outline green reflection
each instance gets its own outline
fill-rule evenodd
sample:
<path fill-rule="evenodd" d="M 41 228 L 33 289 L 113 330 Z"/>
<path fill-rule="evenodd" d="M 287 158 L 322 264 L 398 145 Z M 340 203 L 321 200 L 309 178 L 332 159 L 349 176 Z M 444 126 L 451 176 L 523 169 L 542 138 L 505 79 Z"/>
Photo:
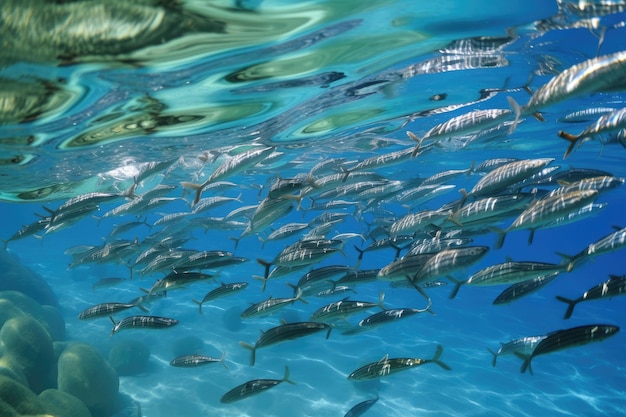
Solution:
<path fill-rule="evenodd" d="M 345 127 L 362 122 L 367 121 L 384 112 L 383 109 L 375 108 L 377 109 L 364 109 L 353 111 L 332 114 L 318 120 L 306 126 L 301 132 L 305 134 L 317 134 L 331 131 L 335 129 Z"/>

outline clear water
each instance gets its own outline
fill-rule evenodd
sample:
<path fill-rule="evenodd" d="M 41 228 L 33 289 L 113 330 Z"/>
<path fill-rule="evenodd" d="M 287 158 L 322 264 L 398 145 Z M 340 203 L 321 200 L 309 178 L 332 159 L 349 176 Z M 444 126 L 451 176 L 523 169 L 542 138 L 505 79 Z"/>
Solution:
<path fill-rule="evenodd" d="M 229 2 L 185 2 L 190 14 L 213 16 L 226 24 L 223 33 L 194 33 L 120 54 L 77 55 L 60 65 L 54 48 L 42 40 L 37 51 L 18 42 L 2 56 L 2 77 L 43 85 L 55 85 L 58 92 L 33 120 L 6 120 L 0 129 L 0 211 L 0 236 L 5 239 L 43 214 L 42 205 L 54 209 L 71 196 L 93 191 L 108 192 L 129 188 L 143 162 L 177 160 L 172 168 L 145 181 L 136 192 L 145 192 L 160 183 L 177 186 L 170 196 L 185 198 L 142 215 L 150 225 L 167 213 L 190 211 L 191 193 L 183 193 L 180 181 L 204 182 L 223 159 L 205 165 L 199 157 L 212 150 L 229 151 L 233 146 L 255 143 L 275 146 L 281 157 L 228 178 L 237 185 L 221 194 L 242 199 L 212 210 L 207 215 L 219 217 L 240 206 L 259 203 L 272 180 L 308 173 L 315 164 L 332 157 L 355 161 L 415 146 L 405 132 L 422 136 L 434 125 L 475 109 L 508 108 L 507 97 L 526 103 L 525 84 L 533 91 L 570 65 L 624 48 L 626 14 L 621 12 L 579 17 L 553 1 L 444 1 L 243 2 L 247 10 L 238 10 Z M 271 297 L 287 297 L 303 271 L 269 281 L 265 292 L 252 276 L 264 273 L 256 258 L 271 260 L 291 240 L 261 243 L 255 234 L 242 239 L 235 250 L 233 241 L 242 231 L 188 228 L 194 238 L 183 247 L 202 250 L 228 250 L 250 261 L 219 271 L 220 281 L 248 281 L 245 292 L 207 304 L 201 316 L 194 302 L 217 284 L 198 283 L 175 291 L 150 306 L 150 314 L 177 318 L 181 324 L 167 330 L 126 330 L 111 337 L 109 320 L 78 321 L 78 313 L 93 304 L 133 299 L 163 274 L 140 275 L 116 287 L 93 291 L 91 286 L 99 278 L 130 275 L 126 266 L 114 263 L 82 265 L 68 269 L 72 257 L 63 253 L 76 245 L 100 245 L 115 225 L 136 219 L 133 215 L 97 220 L 90 217 L 55 233 L 8 242 L 8 251 L 43 277 L 59 296 L 69 338 L 94 344 L 105 356 L 113 345 L 123 339 L 141 340 L 151 348 L 149 368 L 137 376 L 120 376 L 120 390 L 141 404 L 143 416 L 341 416 L 360 401 L 380 396 L 366 416 L 517 416 L 622 415 L 626 414 L 624 332 L 605 341 L 534 358 L 534 375 L 520 373 L 521 359 L 502 355 L 494 368 L 487 348 L 497 350 L 500 342 L 591 323 L 624 325 L 625 297 L 578 304 L 571 319 L 564 320 L 565 305 L 555 300 L 555 294 L 573 298 L 612 275 L 624 275 L 622 251 L 605 254 L 561 276 L 538 292 L 504 307 L 491 304 L 504 287 L 464 287 L 453 301 L 448 298 L 452 285 L 427 289 L 435 315 L 423 314 L 348 337 L 335 330 L 327 341 L 321 333 L 258 350 L 256 366 L 249 366 L 249 352 L 237 342 L 253 343 L 262 331 L 286 321 L 306 320 L 319 307 L 346 296 L 307 297 L 308 304 L 296 303 L 269 317 L 241 320 L 238 314 L 250 304 Z M 497 157 L 554 158 L 553 166 L 601 169 L 626 178 L 623 146 L 611 135 L 587 142 L 563 160 L 566 143 L 556 135 L 559 130 L 579 132 L 590 123 L 566 124 L 558 119 L 571 112 L 592 107 L 623 107 L 626 96 L 619 92 L 586 94 L 545 109 L 543 124 L 528 116 L 513 134 L 467 144 L 460 140 L 448 140 L 403 163 L 376 169 L 382 177 L 405 182 Z M 609 204 L 596 215 L 559 228 L 538 229 L 530 246 L 527 231 L 510 232 L 502 249 L 494 249 L 495 233 L 473 236 L 473 244 L 493 247 L 480 262 L 454 274 L 459 279 L 507 259 L 560 263 L 558 252 L 573 254 L 624 224 L 624 186 L 602 194 L 598 200 Z M 438 344 L 444 347 L 442 358 L 453 370 L 427 365 L 370 382 L 348 382 L 348 373 L 383 356 L 431 358 Z M 374 302 L 383 289 L 386 307 L 424 307 L 426 300 L 413 289 L 391 288 L 386 282 L 358 285 L 349 298 Z M 254 378 L 281 378 L 286 364 L 296 385 L 282 384 L 262 394 L 231 404 L 220 404 L 220 397 L 229 389 Z M 365 233 L 371 220 L 408 212 L 401 204 L 383 202 L 377 208 L 338 224 L 328 233 Z M 172 368 L 169 363 L 179 352 L 182 339 L 192 351 L 218 357 L 225 351 L 227 369 L 218 365 L 188 369 Z M 490 51 L 450 51 L 449 44 L 462 38 L 511 36 Z M 479 174 L 450 179 L 455 189 L 411 210 L 435 209 L 458 198 L 457 189 L 473 187 Z M 339 253 L 315 265 L 356 265 L 358 237 L 345 243 L 345 256 Z M 366 252 L 360 268 L 380 268 L 393 261 L 393 250 Z M 262 237 L 285 223 L 309 221 L 320 212 L 292 211 L 258 234 Z M 81 142 L 78 135 L 104 131 L 113 132 L 99 141 Z M 151 232 L 143 225 L 120 237 L 142 240 Z M 156 123 L 162 124 L 149 130 L 135 129 L 135 123 Z M 97 217 L 120 203 L 101 204 Z M 364 313 L 350 319 L 353 325 L 368 314 Z M 608 28 L 599 47 L 600 28 Z M 201 339 L 199 348 L 188 337 Z M 23 7 L 9 2 L 3 7 Z"/>

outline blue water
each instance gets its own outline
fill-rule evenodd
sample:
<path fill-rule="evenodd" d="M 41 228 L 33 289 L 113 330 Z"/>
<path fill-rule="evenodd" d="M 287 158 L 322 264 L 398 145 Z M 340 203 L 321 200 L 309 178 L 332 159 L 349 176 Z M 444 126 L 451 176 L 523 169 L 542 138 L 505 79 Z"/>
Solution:
<path fill-rule="evenodd" d="M 112 192 L 129 188 L 144 162 L 173 160 L 175 164 L 138 185 L 138 195 L 160 184 L 177 186 L 168 196 L 184 198 L 140 215 L 151 225 L 168 213 L 189 212 L 193 194 L 182 189 L 181 181 L 203 182 L 238 145 L 259 144 L 275 146 L 279 156 L 229 178 L 235 185 L 219 194 L 239 198 L 202 215 L 220 218 L 236 208 L 260 203 L 273 180 L 307 174 L 315 164 L 333 157 L 354 161 L 414 147 L 407 130 L 421 137 L 436 124 L 475 109 L 509 108 L 508 95 L 523 105 L 529 98 L 525 85 L 534 91 L 558 73 L 581 61 L 624 49 L 626 12 L 577 15 L 563 2 L 542 1 L 484 2 L 369 1 L 291 3 L 278 1 L 244 2 L 242 11 L 229 2 L 184 2 L 191 14 L 216 16 L 227 23 L 222 33 L 192 33 L 116 55 L 112 53 L 77 54 L 64 61 L 47 41 L 40 40 L 38 53 L 18 42 L 2 55 L 1 77 L 55 87 L 59 99 L 30 118 L 4 121 L 0 128 L 0 237 L 6 239 L 44 214 L 42 205 L 54 210 L 70 197 L 93 191 Z M 302 234 L 261 245 L 260 239 L 287 222 L 308 222 L 322 212 L 293 209 L 265 229 L 233 243 L 242 231 L 185 227 L 193 238 L 182 246 L 186 249 L 227 250 L 249 261 L 213 271 L 222 282 L 248 281 L 246 291 L 205 304 L 202 316 L 194 303 L 219 282 L 193 284 L 149 305 L 151 315 L 177 318 L 179 326 L 162 330 L 125 330 L 112 336 L 108 318 L 82 322 L 76 317 L 83 309 L 102 302 L 129 301 L 164 275 L 134 273 L 134 280 L 95 291 L 91 287 L 100 277 L 129 277 L 129 269 L 120 262 L 68 266 L 73 260 L 65 251 L 78 245 L 101 245 L 115 225 L 137 219 L 132 215 L 97 220 L 89 216 L 58 232 L 8 242 L 8 252 L 46 280 L 58 297 L 68 339 L 90 343 L 106 357 L 120 341 L 137 340 L 150 347 L 149 363 L 138 375 L 120 376 L 119 390 L 140 404 L 143 416 L 342 416 L 359 401 L 381 397 L 365 416 L 616 416 L 626 414 L 624 331 L 608 340 L 533 358 L 534 375 L 520 373 L 521 359 L 502 355 L 494 368 L 487 348 L 497 350 L 501 342 L 586 324 L 624 325 L 625 297 L 580 303 L 569 320 L 562 319 L 566 306 L 554 296 L 574 298 L 613 275 L 624 275 L 623 250 L 601 255 L 561 276 L 540 291 L 502 307 L 491 303 L 505 287 L 463 287 L 455 299 L 448 299 L 452 284 L 425 289 L 432 300 L 432 311 L 348 337 L 335 329 L 326 341 L 321 333 L 257 350 L 256 366 L 249 366 L 249 353 L 238 342 L 254 343 L 261 332 L 281 323 L 306 320 L 315 309 L 344 297 L 375 302 L 384 290 L 386 308 L 426 306 L 426 300 L 413 289 L 391 288 L 387 282 L 360 284 L 351 292 L 330 297 L 306 297 L 308 304 L 298 302 L 266 318 L 240 319 L 239 313 L 255 301 L 293 295 L 286 283 L 295 284 L 306 269 L 269 281 L 264 293 L 254 275 L 264 274 L 257 258 L 269 261 Z M 492 157 L 556 158 L 552 164 L 567 168 L 596 168 L 626 178 L 625 151 L 613 134 L 586 142 L 563 160 L 567 143 L 556 135 L 559 130 L 578 133 L 591 123 L 564 123 L 557 120 L 573 111 L 595 107 L 623 108 L 626 96 L 622 91 L 581 95 L 543 110 L 544 123 L 528 116 L 512 134 L 468 143 L 458 138 L 442 142 L 413 159 L 374 170 L 386 179 L 402 181 L 402 189 L 411 181 L 451 169 L 466 169 Z M 526 230 L 509 232 L 502 249 L 495 249 L 496 233 L 474 235 L 472 244 L 492 247 L 481 261 L 453 274 L 458 279 L 508 259 L 560 263 L 559 253 L 574 254 L 623 225 L 626 196 L 623 186 L 601 194 L 597 201 L 608 204 L 594 216 L 555 228 L 537 230 L 530 246 Z M 412 209 L 392 201 L 378 202 L 332 227 L 327 238 L 342 233 L 364 234 L 347 240 L 343 251 L 314 265 L 357 265 L 355 246 L 371 244 L 368 222 L 419 210 L 436 209 L 459 198 L 461 188 L 471 189 L 481 176 L 476 173 L 447 181 L 456 188 Z M 353 370 L 385 356 L 431 359 L 438 344 L 444 347 L 441 359 L 453 369 L 449 372 L 431 364 L 369 382 L 351 382 L 346 378 Z M 281 384 L 262 394 L 229 405 L 219 401 L 227 390 L 254 378 L 282 378 L 285 365 L 296 385 Z M 169 362 L 184 351 L 218 357 L 224 352 L 227 369 L 219 365 L 187 369 L 170 367 Z M 498 46 L 486 51 L 451 51 L 451 42 L 478 37 L 499 38 Z M 364 253 L 361 269 L 381 268 L 395 259 L 392 249 Z M 119 237 L 139 241 L 161 228 L 141 225 Z M 85 132 L 93 136 L 107 130 L 106 139 L 86 144 L 76 139 Z M 125 201 L 100 204 L 97 218 Z M 211 164 L 200 159 L 215 150 L 224 154 Z M 134 123 L 154 123 L 158 118 L 161 126 L 134 130 Z M 378 309 L 349 318 L 352 325 Z M 117 319 L 140 312 L 135 309 L 116 315 Z M 508 227 L 513 217 L 496 226 Z"/>

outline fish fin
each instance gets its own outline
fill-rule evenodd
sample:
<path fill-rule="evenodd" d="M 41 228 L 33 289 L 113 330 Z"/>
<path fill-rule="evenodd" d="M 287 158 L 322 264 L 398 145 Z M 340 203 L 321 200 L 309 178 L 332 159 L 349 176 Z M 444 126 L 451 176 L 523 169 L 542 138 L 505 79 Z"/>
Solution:
<path fill-rule="evenodd" d="M 559 131 L 558 136 L 570 142 L 568 148 L 565 153 L 563 157 L 565 159 L 567 158 L 574 148 L 582 136 L 580 135 L 573 135 L 563 131 Z"/>
<path fill-rule="evenodd" d="M 333 328 L 333 325 L 329 325 L 328 331 L 327 331 L 325 339 L 328 339 L 330 336 L 331 332 Z"/>
<path fill-rule="evenodd" d="M 521 108 L 517 102 L 511 96 L 507 96 L 507 100 L 510 106 L 514 113 L 515 118 L 513 123 L 509 129 L 508 134 L 512 134 L 516 129 L 517 125 L 518 125 L 521 114 Z"/>
<path fill-rule="evenodd" d="M 363 257 L 365 251 L 364 250 L 359 248 L 355 245 L 354 246 L 355 250 L 359 253 L 356 267 L 357 269 Z"/>
<path fill-rule="evenodd" d="M 533 241 L 535 232 L 535 229 L 529 229 L 528 245 L 531 245 Z"/>
<path fill-rule="evenodd" d="M 545 118 L 543 116 L 540 112 L 536 112 L 532 113 L 533 117 L 540 122 L 545 122 Z"/>
<path fill-rule="evenodd" d="M 440 358 L 443 351 L 443 347 L 440 345 L 438 345 L 434 357 L 430 360 L 434 363 L 438 365 L 445 370 L 451 370 L 451 368 L 446 364 L 439 359 Z"/>
<path fill-rule="evenodd" d="M 383 304 L 384 303 L 385 295 L 384 291 L 381 291 L 379 295 L 379 297 L 377 305 L 382 311 L 386 310 Z"/>
<path fill-rule="evenodd" d="M 199 314 L 203 314 L 202 309 L 202 302 L 194 299 L 192 299 L 193 302 L 197 304 L 198 304 L 199 308 Z"/>
<path fill-rule="evenodd" d="M 556 252 L 557 255 L 561 257 L 566 259 L 568 264 L 566 270 L 567 272 L 571 272 L 574 266 L 577 257 L 572 255 L 567 254 L 560 252 Z"/>
<path fill-rule="evenodd" d="M 532 355 L 528 355 L 517 352 L 514 352 L 515 355 L 524 360 L 520 370 L 521 373 L 525 373 L 527 369 L 532 376 L 534 374 L 533 373 L 531 365 Z"/>
<path fill-rule="evenodd" d="M 492 367 L 494 367 L 496 366 L 496 362 L 498 354 L 490 349 L 491 348 L 487 348 L 487 349 L 493 356 L 492 363 Z"/>
<path fill-rule="evenodd" d="M 294 297 L 296 296 L 299 290 L 299 288 L 298 286 L 288 282 L 285 284 L 294 290 Z M 261 278 L 260 276 L 259 278 Z"/>
<path fill-rule="evenodd" d="M 564 318 L 565 319 L 569 319 L 571 316 L 573 312 L 575 305 L 580 301 L 578 300 L 573 300 L 560 296 L 556 296 L 556 299 L 560 301 L 568 304 L 568 307 L 565 313 Z"/>
<path fill-rule="evenodd" d="M 300 301 L 306 304 L 309 304 L 309 302 L 303 298 L 303 290 L 300 288 L 298 288 L 296 297 L 295 297 L 294 301 Z"/>
<path fill-rule="evenodd" d="M 463 284 L 467 283 L 467 281 L 461 281 L 451 276 L 446 277 L 453 282 L 455 286 L 449 296 L 449 300 L 455 298 L 458 292 Z"/>
<path fill-rule="evenodd" d="M 233 248 L 237 249 L 239 242 L 240 241 L 242 237 L 240 236 L 239 238 L 231 237 L 228 238 L 232 240 L 235 242 L 235 247 Z"/>
<path fill-rule="evenodd" d="M 254 366 L 255 362 L 255 360 L 256 346 L 251 345 L 245 342 L 240 341 L 239 344 L 243 347 L 250 350 L 251 352 L 251 361 L 250 366 Z"/>
<path fill-rule="evenodd" d="M 139 301 L 134 305 L 144 312 L 146 312 L 146 313 L 150 311 L 149 309 L 142 305 L 141 301 Z"/>
<path fill-rule="evenodd" d="M 253 280 L 254 279 L 257 279 L 263 281 L 262 288 L 262 293 L 265 290 L 268 279 L 268 278 L 257 275 L 252 275 Z"/>
<path fill-rule="evenodd" d="M 295 385 L 296 383 L 289 378 L 290 374 L 288 366 L 285 366 L 285 371 L 284 376 L 282 380 L 282 382 L 286 382 L 290 384 Z"/>
<path fill-rule="evenodd" d="M 257 263 L 261 264 L 264 268 L 264 279 L 267 280 L 269 275 L 269 271 L 272 264 L 271 263 L 258 258 L 257 259 Z"/>
<path fill-rule="evenodd" d="M 488 227 L 489 230 L 498 234 L 498 237 L 494 245 L 494 249 L 498 249 L 502 248 L 506 235 L 506 230 L 491 226 L 492 227 Z"/>
<path fill-rule="evenodd" d="M 225 362 L 225 358 L 226 352 L 224 351 L 221 356 L 219 362 L 224 366 L 228 371 L 229 369 Z"/>
<path fill-rule="evenodd" d="M 422 142 L 424 138 L 419 139 L 416 135 L 409 131 L 405 132 L 409 138 L 416 142 L 417 142 L 417 144 L 410 157 L 414 157 L 418 155 Z"/>

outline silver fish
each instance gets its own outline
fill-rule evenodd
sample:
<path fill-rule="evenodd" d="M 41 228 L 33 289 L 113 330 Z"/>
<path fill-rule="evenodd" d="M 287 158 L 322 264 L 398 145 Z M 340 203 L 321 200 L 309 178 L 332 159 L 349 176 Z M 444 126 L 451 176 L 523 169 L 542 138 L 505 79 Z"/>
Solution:
<path fill-rule="evenodd" d="M 138 316 L 133 316 L 125 318 L 118 322 L 115 322 L 111 316 L 110 319 L 114 326 L 112 330 L 112 335 L 124 329 L 136 329 L 140 328 L 151 329 L 161 329 L 171 327 L 176 325 L 180 322 L 177 319 L 155 316 Z"/>
<path fill-rule="evenodd" d="M 244 289 L 248 286 L 248 282 L 236 282 L 227 284 L 223 283 L 218 287 L 207 293 L 205 295 L 200 301 L 193 299 L 191 300 L 195 303 L 199 305 L 199 313 L 202 314 L 202 308 L 203 304 L 209 301 L 219 298 L 227 296 L 232 295 Z"/>
<path fill-rule="evenodd" d="M 620 276 L 611 275 L 609 279 L 587 290 L 579 297 L 573 300 L 560 296 L 556 296 L 556 299 L 569 305 L 564 316 L 564 320 L 570 318 L 576 305 L 581 302 L 585 301 L 596 300 L 626 294 L 626 275 Z"/>
<path fill-rule="evenodd" d="M 261 334 L 254 346 L 244 342 L 240 342 L 241 346 L 251 351 L 251 366 L 255 365 L 256 350 L 260 348 L 272 345 L 286 341 L 313 334 L 321 331 L 326 330 L 326 340 L 330 335 L 332 328 L 329 324 L 316 322 L 296 322 L 294 323 L 286 323 L 269 329 Z"/>
<path fill-rule="evenodd" d="M 186 368 L 197 367 L 210 364 L 216 363 L 220 363 L 226 367 L 225 363 L 224 365 L 225 351 L 220 358 L 213 358 L 208 356 L 196 354 L 186 355 L 180 356 L 170 361 L 170 365 L 176 367 L 182 367 Z"/>
<path fill-rule="evenodd" d="M 449 366 L 440 360 L 443 348 L 439 345 L 432 359 L 406 358 L 390 358 L 386 354 L 381 360 L 366 365 L 352 372 L 348 377 L 349 380 L 358 380 L 358 381 L 383 377 L 429 363 L 434 363 L 446 370 L 452 370 Z"/>
<path fill-rule="evenodd" d="M 249 381 L 232 389 L 223 395 L 220 400 L 221 403 L 232 403 L 251 396 L 256 395 L 281 383 L 286 382 L 290 384 L 294 384 L 296 383 L 289 379 L 289 370 L 287 366 L 285 366 L 285 373 L 283 379 L 278 380 L 274 379 L 258 379 Z"/>
<path fill-rule="evenodd" d="M 517 352 L 522 354 L 529 355 L 531 354 L 539 342 L 547 336 L 527 336 L 507 342 L 508 343 L 501 343 L 500 349 L 496 352 L 495 352 L 488 348 L 488 351 L 493 355 L 492 366 L 496 367 L 496 361 L 498 356 L 513 354 Z"/>

